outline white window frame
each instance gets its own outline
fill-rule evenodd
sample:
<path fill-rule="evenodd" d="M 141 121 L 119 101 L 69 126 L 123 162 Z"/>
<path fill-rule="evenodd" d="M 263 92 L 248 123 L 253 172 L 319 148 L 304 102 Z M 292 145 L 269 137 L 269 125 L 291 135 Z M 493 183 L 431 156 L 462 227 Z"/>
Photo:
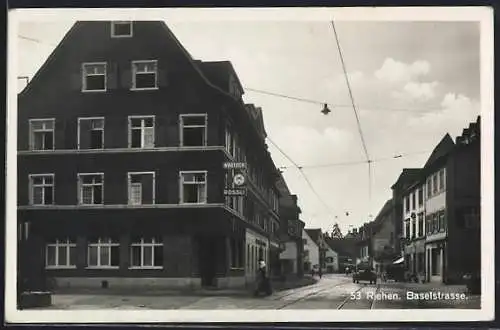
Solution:
<path fill-rule="evenodd" d="M 131 21 L 112 21 L 111 24 L 111 37 L 114 38 L 128 38 L 133 37 L 133 22 Z M 119 25 L 117 24 L 129 24 L 130 26 L 130 34 L 126 35 L 117 35 L 115 32 L 115 25 Z"/>
<path fill-rule="evenodd" d="M 34 119 L 29 119 L 29 149 L 31 150 L 38 151 L 55 150 L 55 118 L 32 118 Z M 34 146 L 35 139 L 34 138 L 34 133 L 36 132 L 52 132 L 52 149 L 35 149 Z M 45 124 L 43 124 L 44 128 L 34 130 L 33 127 L 33 122 L 52 122 L 52 129 L 49 129 L 45 128 Z"/>
<path fill-rule="evenodd" d="M 104 173 L 100 172 L 98 173 L 77 173 L 78 189 L 78 204 L 82 206 L 103 205 L 104 205 Z M 83 201 L 83 189 L 84 185 L 87 186 L 94 186 L 101 185 L 102 203 L 100 204 L 84 204 Z M 89 175 L 97 176 L 101 176 L 101 183 L 83 184 L 82 181 L 82 177 L 85 176 L 91 176 Z"/>
<path fill-rule="evenodd" d="M 76 264 L 72 265 L 70 264 L 71 256 L 70 258 L 71 248 L 75 248 L 74 253 L 77 253 L 76 249 L 77 243 L 68 239 L 62 240 L 56 239 L 54 243 L 47 243 L 45 249 L 45 269 L 75 269 L 77 268 Z M 55 247 L 55 259 L 56 265 L 49 265 L 48 260 L 49 260 L 48 255 L 49 247 Z M 66 248 L 66 265 L 59 265 L 59 248 Z"/>
<path fill-rule="evenodd" d="M 207 204 L 208 202 L 208 171 L 204 170 L 199 170 L 197 171 L 180 171 L 179 174 L 179 204 L 188 204 L 192 205 L 201 204 Z M 204 184 L 205 196 L 205 200 L 206 201 L 194 203 L 186 202 L 185 203 L 183 194 L 184 192 L 184 184 L 183 175 L 186 174 L 204 174 L 205 178 Z M 198 185 L 200 184 L 195 184 Z"/>
<path fill-rule="evenodd" d="M 92 269 L 118 269 L 120 265 L 116 266 L 106 265 L 102 265 L 101 258 L 101 248 L 110 248 L 109 255 L 109 264 L 111 264 L 111 260 L 112 256 L 111 249 L 114 247 L 120 247 L 120 243 L 114 241 L 110 238 L 106 237 L 99 237 L 97 242 L 88 242 L 87 247 L 87 268 Z M 90 265 L 90 251 L 91 247 L 97 247 L 97 265 Z"/>
<path fill-rule="evenodd" d="M 132 203 L 131 196 L 131 189 L 132 185 L 131 178 L 134 175 L 152 175 L 153 182 L 152 183 L 152 202 L 153 206 L 155 204 L 156 184 L 156 172 L 152 171 L 146 171 L 144 172 L 128 172 L 127 174 L 128 198 L 128 204 L 131 205 L 144 205 L 141 200 L 141 203 L 137 204 Z M 141 197 L 142 199 L 142 191 L 143 193 L 142 183 L 141 185 Z M 151 204 L 146 204 L 149 205 Z"/>
<path fill-rule="evenodd" d="M 144 252 L 145 248 L 151 248 L 152 250 L 151 256 L 152 258 L 152 263 L 154 264 L 155 257 L 154 252 L 155 254 L 155 247 L 162 247 L 162 249 L 164 245 L 163 242 L 156 242 L 154 238 L 152 238 L 152 242 L 144 242 L 144 238 L 141 238 L 140 242 L 131 242 L 129 251 L 130 257 L 130 265 L 129 269 L 163 269 L 163 265 L 159 266 L 154 266 L 156 265 L 150 266 L 144 265 L 145 254 Z M 133 266 L 132 263 L 132 248 L 134 247 L 140 247 L 141 253 L 141 265 L 139 266 Z"/>
<path fill-rule="evenodd" d="M 81 148 L 80 137 L 81 139 L 81 129 L 80 125 L 82 120 L 83 121 L 88 120 L 88 121 L 95 120 L 102 120 L 103 122 L 103 127 L 101 128 L 93 129 L 96 130 L 102 130 L 102 148 L 92 149 L 89 150 L 100 150 L 104 149 L 105 142 L 104 140 L 105 136 L 104 131 L 105 133 L 105 117 L 101 116 L 103 117 L 78 117 L 77 122 L 78 120 L 77 135 L 77 139 L 78 137 L 77 143 L 77 147 L 79 151 Z M 89 149 L 84 149 L 87 150 Z"/>
<path fill-rule="evenodd" d="M 186 148 L 193 147 L 197 148 L 202 147 L 206 147 L 208 144 L 208 114 L 206 113 L 197 113 L 195 114 L 192 113 L 188 114 L 180 114 L 179 117 L 179 142 L 181 147 L 188 147 Z M 188 118 L 190 117 L 204 117 L 205 121 L 204 120 L 204 125 L 189 125 L 186 127 L 193 128 L 199 128 L 203 127 L 204 131 L 203 144 L 199 146 L 184 146 L 184 118 Z"/>
<path fill-rule="evenodd" d="M 155 115 L 135 115 L 133 116 L 128 116 L 128 148 L 139 149 L 150 149 L 155 148 L 156 140 L 156 120 Z M 139 147 L 132 147 L 132 119 L 141 119 L 141 146 Z M 145 135 L 144 133 L 146 128 L 151 128 L 153 132 L 152 137 L 153 135 L 153 145 L 150 147 L 145 147 Z M 152 118 L 153 122 L 153 126 L 151 127 L 146 127 L 143 120 L 151 118 Z"/>
<path fill-rule="evenodd" d="M 132 87 L 129 89 L 133 91 L 154 90 L 158 90 L 158 60 L 137 60 L 131 62 L 132 82 Z M 155 75 L 155 87 L 136 87 L 136 75 L 143 73 L 149 74 L 154 73 Z M 154 62 L 156 69 L 154 72 L 137 72 L 137 64 L 153 64 Z"/>
<path fill-rule="evenodd" d="M 82 88 L 82 92 L 88 93 L 97 92 L 106 92 L 107 90 L 107 76 L 108 72 L 107 67 L 107 63 L 105 62 L 84 62 L 86 63 L 82 63 L 81 70 Z M 89 76 L 100 76 L 103 75 L 104 77 L 104 89 L 98 90 L 88 90 L 87 88 L 86 77 Z M 85 70 L 85 67 L 91 65 L 103 65 L 104 67 L 104 73 L 102 74 L 87 74 Z"/>
<path fill-rule="evenodd" d="M 55 203 L 55 174 L 53 173 L 45 173 L 41 174 L 30 174 L 28 175 L 29 181 L 29 204 L 32 205 L 40 206 L 49 205 L 54 205 Z M 38 187 L 42 187 L 51 186 L 52 188 L 52 204 L 34 204 L 34 195 L 33 190 L 35 186 Z M 51 177 L 52 179 L 52 184 L 46 184 L 44 179 L 44 183 L 34 185 L 33 182 L 33 178 L 37 178 L 35 177 Z M 45 197 L 45 188 L 43 191 L 43 197 Z M 43 198 L 43 199 L 45 203 L 45 198 Z"/>

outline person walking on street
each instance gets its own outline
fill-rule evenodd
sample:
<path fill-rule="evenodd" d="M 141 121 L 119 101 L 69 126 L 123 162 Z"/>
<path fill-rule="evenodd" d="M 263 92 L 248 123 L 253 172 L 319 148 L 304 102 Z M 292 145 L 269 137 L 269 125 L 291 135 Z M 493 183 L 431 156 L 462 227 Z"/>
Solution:
<path fill-rule="evenodd" d="M 270 280 L 266 272 L 266 266 L 265 262 L 261 259 L 260 261 L 259 259 L 259 268 L 257 272 L 257 286 L 254 292 L 254 296 L 259 296 L 261 292 L 268 296 L 272 294 L 272 290 Z"/>

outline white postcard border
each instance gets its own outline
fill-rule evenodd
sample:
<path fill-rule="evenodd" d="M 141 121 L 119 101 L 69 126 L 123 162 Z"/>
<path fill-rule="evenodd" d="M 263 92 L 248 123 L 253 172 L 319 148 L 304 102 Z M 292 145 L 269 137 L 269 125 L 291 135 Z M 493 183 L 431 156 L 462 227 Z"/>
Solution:
<path fill-rule="evenodd" d="M 10 10 L 8 18 L 8 86 L 6 184 L 6 229 L 5 316 L 8 323 L 110 323 L 195 322 L 290 322 L 399 321 L 469 321 L 492 320 L 494 316 L 494 249 L 494 121 L 493 21 L 493 9 L 486 7 L 415 7 L 367 8 L 265 8 L 183 9 L 34 9 Z M 392 310 L 346 310 L 219 310 L 208 311 L 164 310 L 153 311 L 109 310 L 64 311 L 56 310 L 17 310 L 16 287 L 17 225 L 17 91 L 17 32 L 19 22 L 33 21 L 78 20 L 156 20 L 187 21 L 209 20 L 226 21 L 235 20 L 328 21 L 332 19 L 342 21 L 479 21 L 481 26 L 481 118 L 482 139 L 481 182 L 482 206 L 481 210 L 482 226 L 481 246 L 482 282 L 481 310 L 426 309 Z"/>

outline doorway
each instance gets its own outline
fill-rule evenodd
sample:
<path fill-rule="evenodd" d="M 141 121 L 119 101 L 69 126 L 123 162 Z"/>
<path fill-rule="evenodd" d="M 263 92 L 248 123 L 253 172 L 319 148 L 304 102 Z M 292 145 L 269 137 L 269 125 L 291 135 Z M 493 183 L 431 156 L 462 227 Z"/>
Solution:
<path fill-rule="evenodd" d="M 218 242 L 217 238 L 211 237 L 198 237 L 198 252 L 199 268 L 201 280 L 201 285 L 205 287 L 213 287 L 217 286 L 216 277 L 217 270 L 217 266 L 218 258 L 217 260 L 218 251 L 217 246 Z"/>

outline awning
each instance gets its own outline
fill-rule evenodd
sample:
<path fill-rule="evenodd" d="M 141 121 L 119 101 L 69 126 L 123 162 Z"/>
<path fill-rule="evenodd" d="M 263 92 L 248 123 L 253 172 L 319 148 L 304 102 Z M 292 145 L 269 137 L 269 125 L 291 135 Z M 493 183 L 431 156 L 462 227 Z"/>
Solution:
<path fill-rule="evenodd" d="M 399 264 L 404 262 L 404 257 L 400 257 L 400 258 L 393 262 L 393 264 Z"/>

